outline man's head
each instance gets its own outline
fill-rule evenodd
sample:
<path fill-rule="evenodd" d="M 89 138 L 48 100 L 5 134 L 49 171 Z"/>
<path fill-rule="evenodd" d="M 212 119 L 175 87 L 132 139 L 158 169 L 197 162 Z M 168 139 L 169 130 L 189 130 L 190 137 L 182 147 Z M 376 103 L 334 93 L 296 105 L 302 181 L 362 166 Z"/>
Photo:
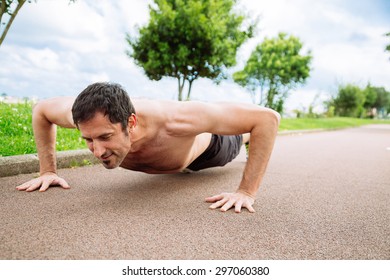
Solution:
<path fill-rule="evenodd" d="M 80 94 L 76 99 L 72 108 L 73 119 L 75 124 L 79 129 L 89 148 L 105 167 L 110 169 L 118 167 L 126 157 L 131 148 L 131 133 L 136 125 L 137 120 L 134 108 L 125 90 L 119 84 L 103 83 L 96 83 L 89 86 L 84 90 Z"/>
<path fill-rule="evenodd" d="M 72 108 L 73 121 L 78 128 L 80 123 L 87 121 L 93 118 L 97 112 L 99 112 L 108 117 L 112 123 L 120 123 L 123 130 L 127 132 L 127 126 L 129 117 L 133 114 L 135 114 L 135 109 L 127 93 L 119 84 L 111 83 L 95 83 L 90 85 L 80 93 L 76 99 Z"/>

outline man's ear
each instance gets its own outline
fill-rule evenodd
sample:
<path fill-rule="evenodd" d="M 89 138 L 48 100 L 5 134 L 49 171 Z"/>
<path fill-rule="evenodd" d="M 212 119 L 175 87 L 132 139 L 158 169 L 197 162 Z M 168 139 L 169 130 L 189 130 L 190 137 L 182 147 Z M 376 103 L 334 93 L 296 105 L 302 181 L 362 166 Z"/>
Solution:
<path fill-rule="evenodd" d="M 128 127 L 129 131 L 130 131 L 136 127 L 137 123 L 137 116 L 135 114 L 131 114 L 131 116 L 129 116 L 128 121 Z"/>

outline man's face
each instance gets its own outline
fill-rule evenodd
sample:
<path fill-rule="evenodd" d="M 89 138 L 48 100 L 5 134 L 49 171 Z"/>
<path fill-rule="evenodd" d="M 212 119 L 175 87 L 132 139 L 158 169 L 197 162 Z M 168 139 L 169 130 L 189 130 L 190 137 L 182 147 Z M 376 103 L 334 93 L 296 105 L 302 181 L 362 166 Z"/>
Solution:
<path fill-rule="evenodd" d="M 129 134 L 124 132 L 120 123 L 111 123 L 107 115 L 105 117 L 103 113 L 97 112 L 91 120 L 84 122 L 78 124 L 83 139 L 85 139 L 89 149 L 95 156 L 97 158 L 101 161 L 105 168 L 110 169 L 118 167 L 122 162 L 130 150 L 131 146 L 131 143 Z"/>

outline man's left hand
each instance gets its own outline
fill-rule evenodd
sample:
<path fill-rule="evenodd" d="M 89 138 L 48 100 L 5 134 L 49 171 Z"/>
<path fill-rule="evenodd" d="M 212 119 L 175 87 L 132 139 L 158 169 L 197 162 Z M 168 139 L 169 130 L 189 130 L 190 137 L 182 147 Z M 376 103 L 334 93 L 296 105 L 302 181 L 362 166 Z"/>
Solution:
<path fill-rule="evenodd" d="M 255 199 L 248 195 L 240 192 L 236 192 L 234 193 L 223 193 L 210 197 L 208 197 L 204 200 L 207 202 L 214 203 L 208 208 L 213 209 L 222 208 L 220 209 L 223 213 L 224 212 L 228 210 L 234 206 L 235 207 L 235 211 L 236 213 L 240 213 L 242 207 L 247 208 L 249 212 L 254 213 L 255 211 L 253 207 L 252 206 L 254 203 Z"/>

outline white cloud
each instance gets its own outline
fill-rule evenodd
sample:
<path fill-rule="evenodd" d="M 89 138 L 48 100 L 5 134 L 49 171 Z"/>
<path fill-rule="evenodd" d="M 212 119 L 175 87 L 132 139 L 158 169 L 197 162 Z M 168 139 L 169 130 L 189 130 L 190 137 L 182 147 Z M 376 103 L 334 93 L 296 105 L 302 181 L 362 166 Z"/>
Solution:
<path fill-rule="evenodd" d="M 153 1 L 135 0 L 101 1 L 85 0 L 70 4 L 68 0 L 39 0 L 23 7 L 0 50 L 0 91 L 17 96 L 36 95 L 42 97 L 58 95 L 75 95 L 91 83 L 97 81 L 108 80 L 121 83 L 134 96 L 161 98 L 174 98 L 177 94 L 177 80 L 165 78 L 158 82 L 149 81 L 142 72 L 126 55 L 125 32 L 135 33 L 135 25 L 147 24 L 148 16 L 148 4 Z M 380 1 L 357 1 L 262 0 L 256 1 L 242 0 L 241 3 L 253 16 L 260 15 L 259 34 L 240 49 L 237 69 L 241 68 L 255 46 L 261 42 L 265 36 L 272 37 L 283 31 L 299 37 L 303 42 L 306 49 L 311 49 L 313 53 L 313 71 L 307 85 L 294 91 L 287 103 L 289 107 L 309 105 L 318 92 L 325 96 L 335 87 L 336 81 L 356 83 L 366 83 L 369 79 L 374 85 L 385 86 L 390 90 L 390 82 L 388 78 L 390 71 L 389 55 L 383 51 L 388 39 L 381 35 L 388 32 L 390 12 L 381 10 Z M 196 99 L 217 101 L 226 100 L 250 102 L 249 94 L 243 89 L 229 81 L 223 81 L 219 87 L 207 79 L 201 79 L 194 82 L 192 97 Z"/>

